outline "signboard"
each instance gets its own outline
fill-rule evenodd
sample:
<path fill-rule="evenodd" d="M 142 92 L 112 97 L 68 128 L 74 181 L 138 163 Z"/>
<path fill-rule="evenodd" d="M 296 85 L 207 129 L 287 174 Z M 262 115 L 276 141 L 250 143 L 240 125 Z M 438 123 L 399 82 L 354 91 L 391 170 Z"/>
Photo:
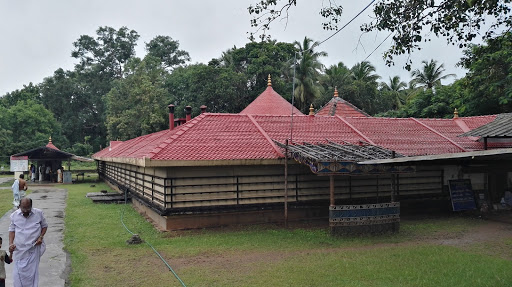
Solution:
<path fill-rule="evenodd" d="M 10 171 L 13 172 L 21 172 L 28 171 L 28 156 L 23 156 L 17 157 L 11 156 L 10 159 Z"/>
<path fill-rule="evenodd" d="M 459 180 L 449 180 L 450 198 L 451 196 L 452 206 L 454 211 L 469 210 L 476 209 L 476 204 L 472 188 L 470 179 L 461 179 Z"/>

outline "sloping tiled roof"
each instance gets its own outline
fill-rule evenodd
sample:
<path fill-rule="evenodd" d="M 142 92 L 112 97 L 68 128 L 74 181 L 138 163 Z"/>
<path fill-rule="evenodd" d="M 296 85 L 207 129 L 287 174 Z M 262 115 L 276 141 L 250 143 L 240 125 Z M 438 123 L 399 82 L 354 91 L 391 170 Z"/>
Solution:
<path fill-rule="evenodd" d="M 483 148 L 481 143 L 458 137 L 463 131 L 453 119 L 378 118 L 368 117 L 340 117 L 310 116 L 302 115 L 293 117 L 276 115 L 220 114 L 204 113 L 185 124 L 172 130 L 166 130 L 143 136 L 120 143 L 113 149 L 106 148 L 92 156 L 97 159 L 108 158 L 138 158 L 136 159 L 191 161 L 201 160 L 278 159 L 284 156 L 272 141 L 275 140 L 282 143 L 291 138 L 294 143 L 324 143 L 330 141 L 341 143 L 348 142 L 354 144 L 365 142 L 383 147 L 408 156 L 462 152 Z M 490 122 L 495 116 L 462 118 L 469 126 Z M 293 125 L 293 132 L 289 131 Z"/>
<path fill-rule="evenodd" d="M 508 113 L 506 114 L 501 114 L 496 117 L 494 121 L 467 132 L 460 136 L 465 136 L 488 137 L 512 137 L 512 113 Z"/>
<path fill-rule="evenodd" d="M 465 132 L 469 130 L 469 126 L 478 126 L 478 124 L 482 125 L 486 123 L 490 122 L 497 116 L 493 115 L 491 116 L 469 117 L 465 118 L 447 119 L 418 119 L 419 121 L 437 131 L 452 140 L 456 142 L 467 150 L 469 151 L 473 150 L 477 150 L 482 148 L 481 143 L 477 142 L 477 138 L 471 137 L 459 137 L 460 134 Z"/>
<path fill-rule="evenodd" d="M 243 110 L 239 114 L 265 115 L 290 115 L 292 112 L 296 115 L 303 115 L 298 109 L 294 107 L 286 100 L 276 92 L 272 88 L 271 86 L 267 86 L 266 90 L 261 94 L 251 103 Z"/>
<path fill-rule="evenodd" d="M 52 149 L 59 150 L 55 145 L 54 146 L 51 140 L 50 140 L 46 146 L 47 147 Z"/>
<path fill-rule="evenodd" d="M 337 89 L 335 87 L 334 95 L 332 99 L 328 103 L 318 110 L 316 114 L 320 116 L 333 116 L 337 115 L 343 117 L 369 117 L 369 115 L 352 104 L 340 98 L 339 98 Z"/>

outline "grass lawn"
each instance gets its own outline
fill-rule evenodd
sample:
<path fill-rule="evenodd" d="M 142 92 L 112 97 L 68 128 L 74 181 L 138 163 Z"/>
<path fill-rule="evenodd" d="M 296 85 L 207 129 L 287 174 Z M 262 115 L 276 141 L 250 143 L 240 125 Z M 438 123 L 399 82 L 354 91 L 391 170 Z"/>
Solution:
<path fill-rule="evenodd" d="M 512 245 L 512 238 L 502 238 L 482 248 L 482 243 L 467 244 L 463 247 L 440 244 L 439 238 L 458 238 L 481 225 L 483 220 L 459 217 L 402 222 L 400 234 L 369 237 L 335 238 L 329 236 L 326 228 L 310 227 L 287 230 L 275 225 L 264 225 L 176 232 L 159 232 L 129 205 L 118 204 L 94 204 L 85 197 L 85 193 L 109 188 L 104 184 L 85 183 L 69 185 L 65 222 L 65 247 L 71 255 L 72 271 L 69 277 L 71 286 L 182 286 L 147 244 L 127 245 L 125 241 L 131 236 L 120 221 L 122 216 L 126 227 L 153 245 L 188 286 L 512 286 L 512 252 L 508 251 Z M 503 259 L 503 252 L 508 252 Z"/>

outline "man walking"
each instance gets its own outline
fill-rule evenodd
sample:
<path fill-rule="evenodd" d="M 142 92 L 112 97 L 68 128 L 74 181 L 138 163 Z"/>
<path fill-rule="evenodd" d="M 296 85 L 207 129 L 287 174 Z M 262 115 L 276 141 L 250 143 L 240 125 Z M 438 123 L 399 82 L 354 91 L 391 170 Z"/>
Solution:
<path fill-rule="evenodd" d="M 48 225 L 42 211 L 36 208 L 32 208 L 32 199 L 28 198 L 23 198 L 18 209 L 10 215 L 11 221 L 9 227 L 9 251 L 14 253 L 15 260 L 13 265 L 13 279 L 14 287 L 28 286 L 37 287 L 39 282 L 39 265 L 40 259 L 45 251 L 45 244 L 43 240 L 45 234 L 47 230 Z"/>
<path fill-rule="evenodd" d="M 13 204 L 17 209 L 20 204 L 21 199 L 25 197 L 25 192 L 28 188 L 27 183 L 24 179 L 24 175 L 20 173 L 19 179 L 15 180 L 12 186 L 13 196 Z"/>

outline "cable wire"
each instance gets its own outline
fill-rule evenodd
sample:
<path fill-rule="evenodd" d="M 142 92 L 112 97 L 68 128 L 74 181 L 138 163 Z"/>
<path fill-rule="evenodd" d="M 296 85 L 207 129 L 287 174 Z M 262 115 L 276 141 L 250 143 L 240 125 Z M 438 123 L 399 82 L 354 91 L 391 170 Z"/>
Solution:
<path fill-rule="evenodd" d="M 318 46 L 319 46 L 330 39 L 334 36 L 341 31 L 358 17 L 368 8 L 377 0 L 372 0 L 372 1 L 349 21 L 343 26 L 338 30 L 335 32 L 330 36 L 324 40 L 320 42 Z"/>
<path fill-rule="evenodd" d="M 168 268 L 174 275 L 179 282 L 180 282 L 183 287 L 186 287 L 185 283 L 181 280 L 177 274 L 173 269 L 159 253 L 150 243 L 145 240 L 144 242 L 151 248 L 154 252 L 164 263 Z M 134 235 L 134 233 L 128 229 L 123 220 L 124 210 L 126 207 L 126 200 L 125 202 L 125 208 L 122 208 L 121 215 L 121 222 L 124 227 L 130 234 Z"/>
<path fill-rule="evenodd" d="M 393 33 L 390 33 L 371 53 L 362 61 L 365 61 L 380 47 L 392 34 Z"/>

